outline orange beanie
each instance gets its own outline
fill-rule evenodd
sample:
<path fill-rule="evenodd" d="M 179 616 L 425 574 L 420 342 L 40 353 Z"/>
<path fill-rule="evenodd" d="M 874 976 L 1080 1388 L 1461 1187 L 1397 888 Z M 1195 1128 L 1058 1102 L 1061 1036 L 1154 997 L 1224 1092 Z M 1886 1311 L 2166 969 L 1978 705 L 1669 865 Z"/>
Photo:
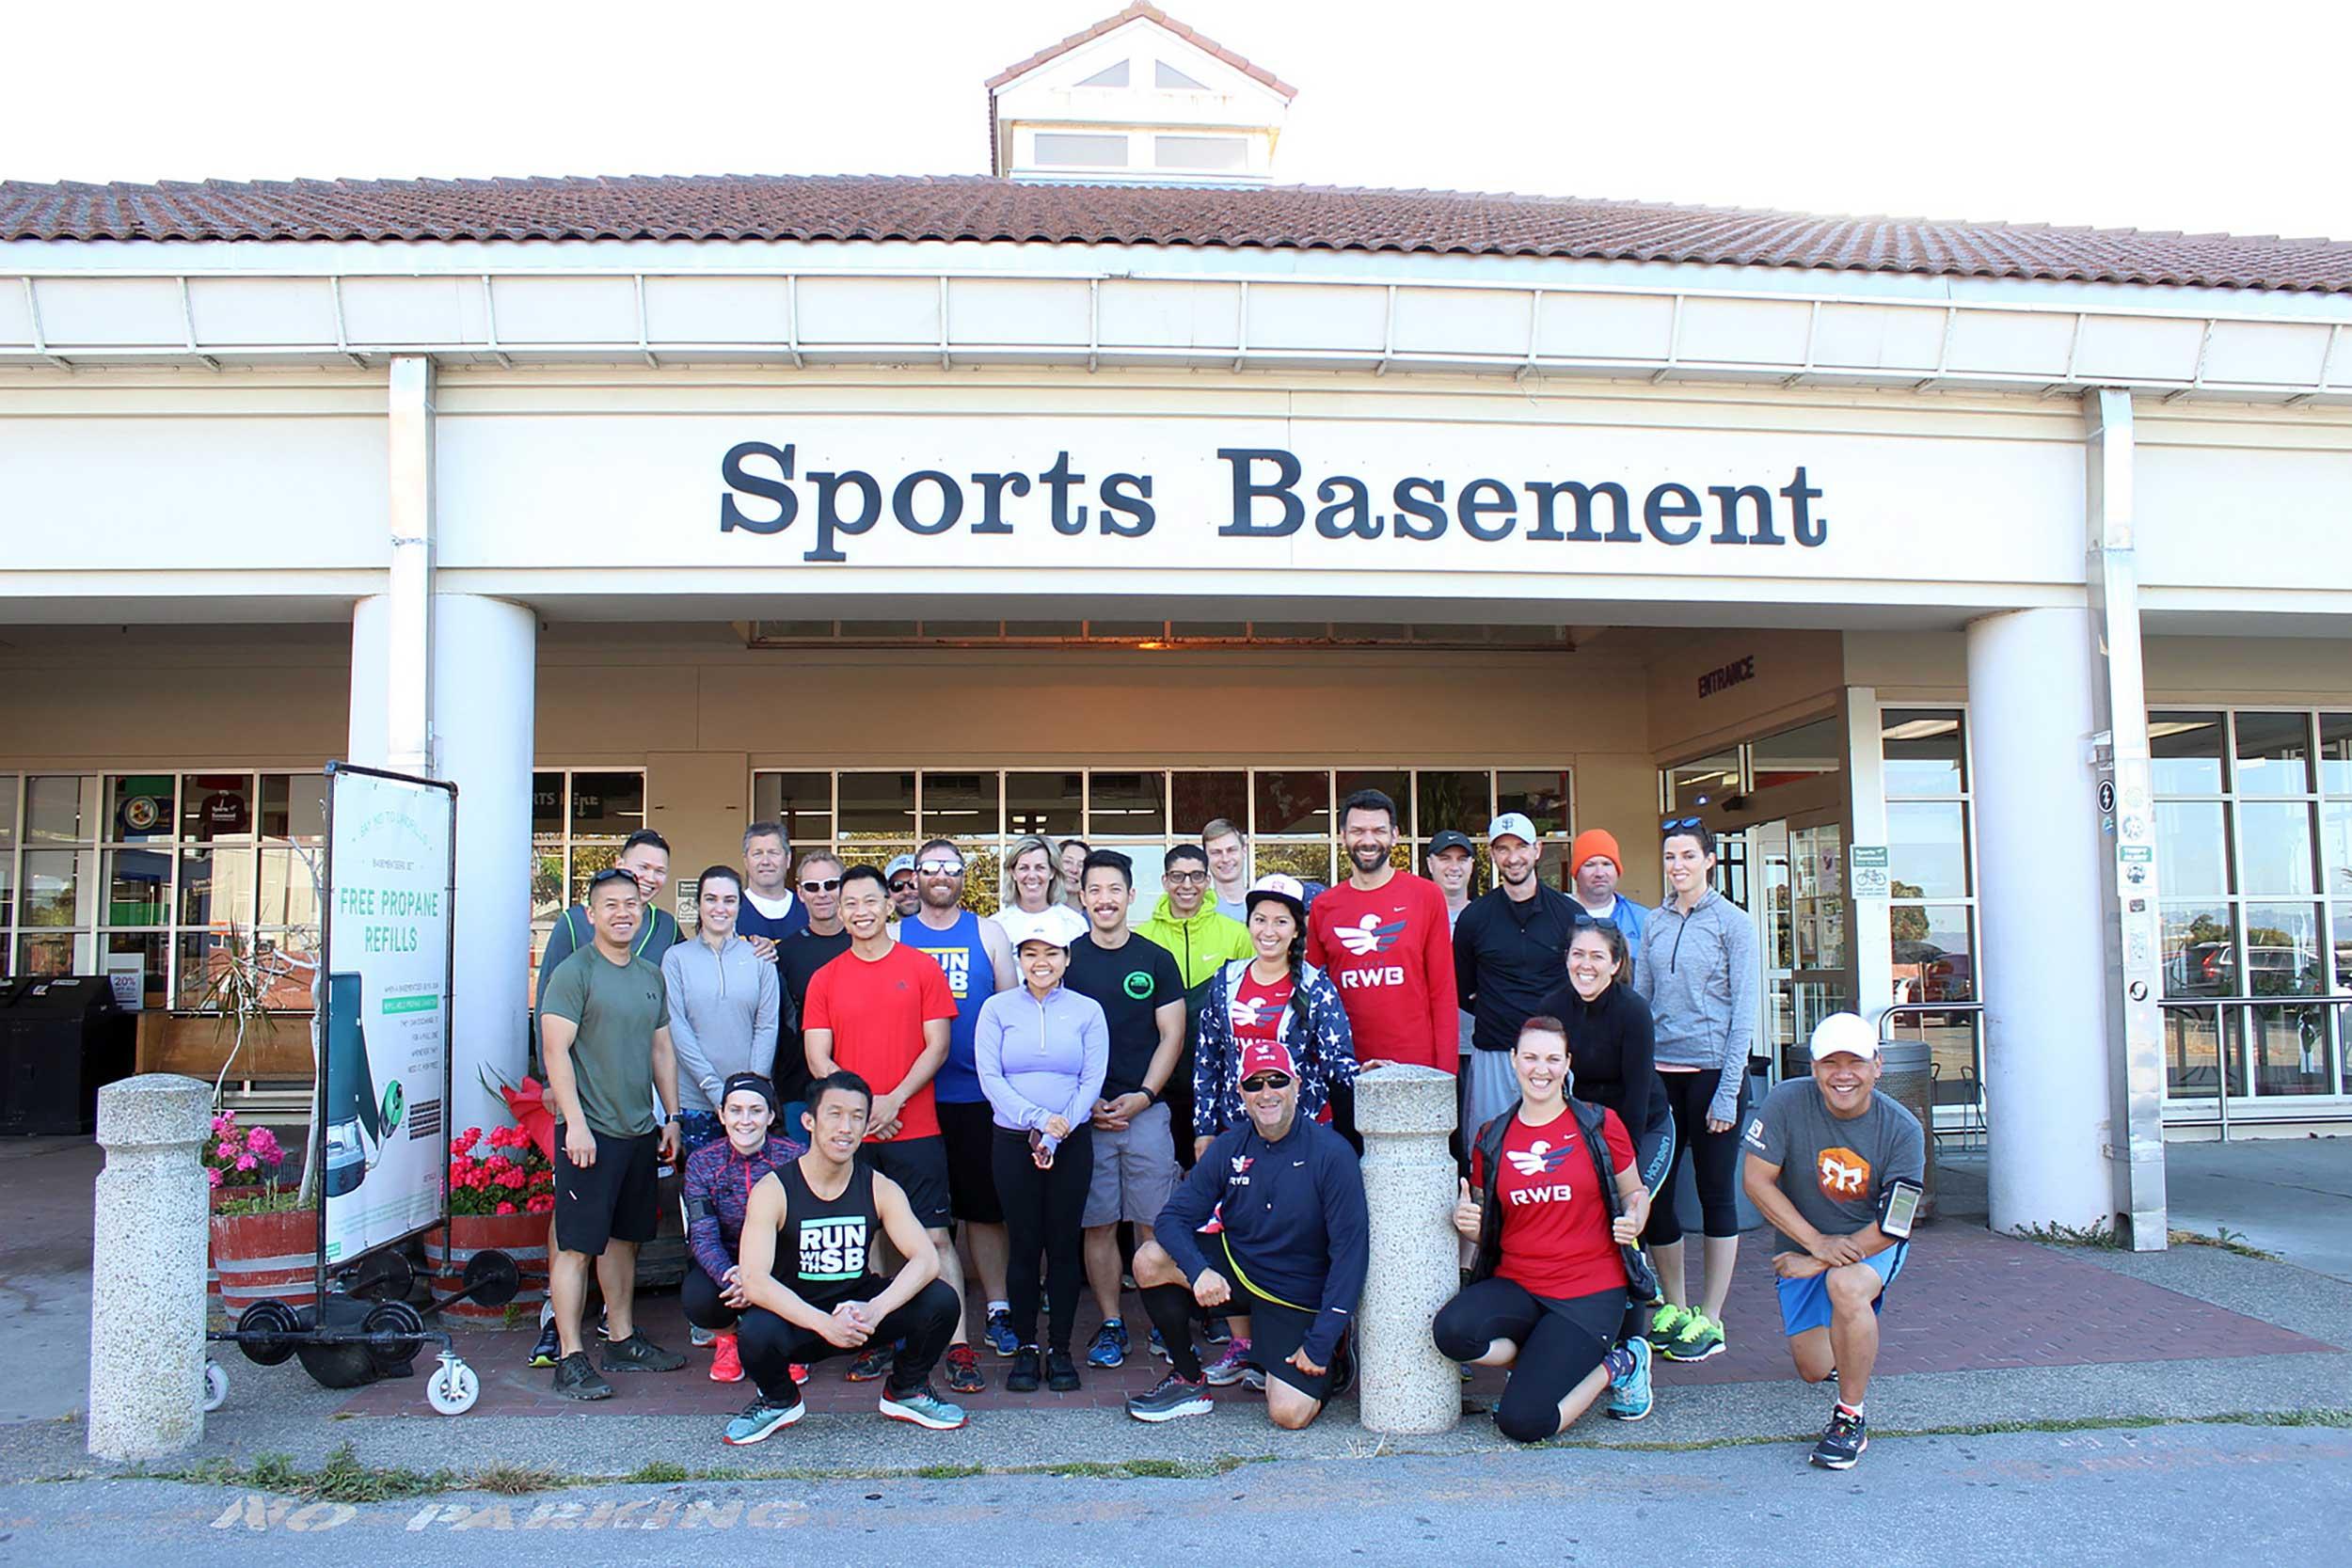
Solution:
<path fill-rule="evenodd" d="M 1590 859 L 1597 857 L 1609 860 L 1622 875 L 1624 867 L 1618 845 L 1613 834 L 1602 829 L 1588 829 L 1578 834 L 1573 841 L 1568 864 L 1571 875 Z"/>

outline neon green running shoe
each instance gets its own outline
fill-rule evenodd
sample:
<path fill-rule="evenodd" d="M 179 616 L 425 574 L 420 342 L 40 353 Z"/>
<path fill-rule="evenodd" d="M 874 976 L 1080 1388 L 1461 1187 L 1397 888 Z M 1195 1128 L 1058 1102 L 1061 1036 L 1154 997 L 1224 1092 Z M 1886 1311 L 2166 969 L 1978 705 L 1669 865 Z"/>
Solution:
<path fill-rule="evenodd" d="M 1644 1336 L 1658 1354 L 1672 1356 L 1672 1347 L 1679 1338 L 1683 1328 L 1693 1315 L 1686 1308 L 1667 1302 L 1657 1308 Z"/>

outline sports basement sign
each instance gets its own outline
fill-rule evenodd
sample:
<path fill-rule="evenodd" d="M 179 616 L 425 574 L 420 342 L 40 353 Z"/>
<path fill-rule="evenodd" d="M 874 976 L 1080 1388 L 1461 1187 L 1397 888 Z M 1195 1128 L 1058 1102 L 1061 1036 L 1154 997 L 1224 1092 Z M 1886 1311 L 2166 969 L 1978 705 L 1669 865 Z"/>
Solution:
<path fill-rule="evenodd" d="M 1784 483 L 1764 475 L 1630 483 L 1612 479 L 1311 473 L 1294 451 L 1273 447 L 1216 448 L 1219 485 L 1206 496 L 1195 482 L 1177 494 L 1147 471 L 1082 472 L 1064 450 L 1044 468 L 983 471 L 804 465 L 797 444 L 746 440 L 728 449 L 722 457 L 718 531 L 787 536 L 805 562 L 846 563 L 855 542 L 877 531 L 928 538 L 961 531 L 977 539 L 1015 534 L 1143 538 L 1166 523 L 1190 531 L 1206 520 L 1212 537 L 1230 540 L 1439 541 L 1452 534 L 1479 543 L 1658 546 L 1710 546 L 1818 548 L 1827 542 L 1830 523 L 1817 507 L 1824 493 L 1798 464 Z"/>

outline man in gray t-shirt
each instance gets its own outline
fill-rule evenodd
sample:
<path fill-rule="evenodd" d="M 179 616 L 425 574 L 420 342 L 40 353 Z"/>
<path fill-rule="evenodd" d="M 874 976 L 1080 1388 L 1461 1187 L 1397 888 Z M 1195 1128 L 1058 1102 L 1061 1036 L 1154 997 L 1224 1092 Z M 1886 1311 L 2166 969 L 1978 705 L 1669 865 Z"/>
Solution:
<path fill-rule="evenodd" d="M 1824 1019 L 1811 1036 L 1812 1077 L 1785 1082 L 1749 1117 L 1743 1131 L 1745 1193 L 1776 1232 L 1774 1268 L 1784 1327 L 1799 1374 L 1809 1384 L 1837 1377 L 1838 1402 L 1811 1462 L 1831 1469 L 1850 1469 L 1866 1446 L 1862 1406 L 1878 1349 L 1877 1315 L 1907 1253 L 1907 1240 L 1884 1233 L 1880 1223 L 1891 1183 L 1924 1180 L 1925 1139 L 1919 1121 L 1905 1106 L 1875 1090 L 1881 1069 L 1877 1031 L 1856 1014 L 1837 1013 Z"/>

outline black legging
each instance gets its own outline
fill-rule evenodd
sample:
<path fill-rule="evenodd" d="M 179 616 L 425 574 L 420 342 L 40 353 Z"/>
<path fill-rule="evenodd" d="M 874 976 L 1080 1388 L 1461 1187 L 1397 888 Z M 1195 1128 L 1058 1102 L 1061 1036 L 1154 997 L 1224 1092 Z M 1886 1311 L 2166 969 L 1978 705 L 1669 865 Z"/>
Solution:
<path fill-rule="evenodd" d="M 1040 1170 L 1032 1158 L 1027 1133 L 995 1127 L 992 1156 L 994 1179 L 1006 1219 L 1009 1250 L 1008 1284 L 1011 1325 L 1023 1345 L 1035 1344 L 1041 1259 L 1049 1318 L 1046 1347 L 1063 1351 L 1070 1350 L 1079 1293 L 1084 1281 L 1082 1222 L 1092 1169 L 1091 1127 L 1080 1125 L 1059 1143 L 1052 1168 Z"/>
<path fill-rule="evenodd" d="M 739 1313 L 723 1302 L 719 1283 L 711 1279 L 699 1263 L 690 1259 L 680 1288 L 681 1307 L 690 1323 L 697 1328 L 717 1332 L 724 1332 L 736 1328 Z"/>
<path fill-rule="evenodd" d="M 1510 1340 L 1519 1348 L 1493 1418 L 1500 1431 L 1514 1442 L 1532 1443 L 1554 1436 L 1560 1429 L 1560 1402 L 1601 1363 L 1619 1338 L 1629 1306 L 1623 1288 L 1565 1299 L 1538 1297 L 1516 1281 L 1493 1275 L 1465 1288 L 1438 1311 L 1432 1333 L 1441 1355 L 1465 1364 L 1485 1355 L 1495 1339 Z"/>
<path fill-rule="evenodd" d="M 1747 1078 L 1742 1072 L 1739 1100 L 1728 1130 L 1717 1133 L 1707 1129 L 1707 1115 L 1718 1088 L 1720 1069 L 1695 1071 L 1661 1071 L 1659 1075 L 1673 1113 L 1677 1147 L 1659 1186 L 1643 1239 L 1646 1245 L 1674 1244 L 1685 1236 L 1674 1199 L 1676 1174 L 1685 1149 L 1691 1157 L 1702 1211 L 1702 1232 L 1708 1238 L 1736 1238 L 1740 1232 L 1737 1197 L 1740 1159 L 1740 1130 L 1749 1103 Z"/>

